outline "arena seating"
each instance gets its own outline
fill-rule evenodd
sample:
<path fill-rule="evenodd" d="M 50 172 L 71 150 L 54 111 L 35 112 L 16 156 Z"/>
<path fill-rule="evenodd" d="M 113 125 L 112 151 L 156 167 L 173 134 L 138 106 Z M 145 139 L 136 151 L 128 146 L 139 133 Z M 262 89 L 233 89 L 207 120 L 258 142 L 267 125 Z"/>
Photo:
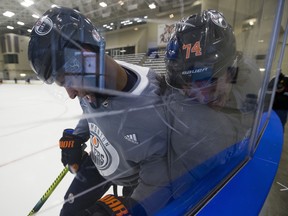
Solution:
<path fill-rule="evenodd" d="M 155 70 L 157 73 L 162 74 L 164 75 L 166 70 L 164 59 L 164 52 L 158 52 L 158 56 L 156 59 L 155 55 L 146 56 L 146 58 L 142 65 L 146 67 L 149 67 Z"/>
<path fill-rule="evenodd" d="M 135 54 L 129 54 L 117 55 L 113 57 L 116 60 L 124 61 L 130 63 L 135 64 L 142 65 L 142 61 L 146 54 L 144 53 L 139 53 Z"/>
<path fill-rule="evenodd" d="M 124 61 L 130 63 L 140 65 L 154 69 L 157 73 L 162 74 L 164 74 L 166 69 L 165 68 L 164 56 L 164 52 L 158 52 L 158 55 L 156 59 L 155 55 L 151 55 L 147 56 L 146 53 L 130 54 L 117 55 L 113 57 L 116 60 Z"/>

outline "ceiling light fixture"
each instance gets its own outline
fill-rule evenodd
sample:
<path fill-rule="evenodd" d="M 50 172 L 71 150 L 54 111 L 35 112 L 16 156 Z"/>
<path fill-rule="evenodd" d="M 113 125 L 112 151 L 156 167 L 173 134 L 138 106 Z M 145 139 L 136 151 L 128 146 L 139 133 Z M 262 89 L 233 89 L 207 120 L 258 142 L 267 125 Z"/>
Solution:
<path fill-rule="evenodd" d="M 21 6 L 28 7 L 34 4 L 35 3 L 31 0 L 25 0 L 19 4 L 23 5 Z"/>
<path fill-rule="evenodd" d="M 107 4 L 105 2 L 101 2 L 98 4 L 102 7 L 107 7 Z"/>
<path fill-rule="evenodd" d="M 22 26 L 25 25 L 24 22 L 18 21 L 17 24 Z"/>
<path fill-rule="evenodd" d="M 37 19 L 41 17 L 40 16 L 35 14 L 34 14 L 31 16 Z"/>
<path fill-rule="evenodd" d="M 13 30 L 15 28 L 12 26 L 7 26 L 7 28 Z"/>
<path fill-rule="evenodd" d="M 192 5 L 192 6 L 196 6 L 201 4 L 201 1 L 200 0 L 196 0 Z"/>
<path fill-rule="evenodd" d="M 245 20 L 244 19 L 244 23 L 249 24 L 251 26 L 253 26 L 257 21 L 257 19 L 255 18 L 249 18 Z"/>
<path fill-rule="evenodd" d="M 8 11 L 4 12 L 3 15 L 7 17 L 11 17 L 15 15 L 15 13 Z"/>
<path fill-rule="evenodd" d="M 149 8 L 151 9 L 155 9 L 156 7 L 155 3 L 151 3 L 150 5 L 149 3 Z"/>

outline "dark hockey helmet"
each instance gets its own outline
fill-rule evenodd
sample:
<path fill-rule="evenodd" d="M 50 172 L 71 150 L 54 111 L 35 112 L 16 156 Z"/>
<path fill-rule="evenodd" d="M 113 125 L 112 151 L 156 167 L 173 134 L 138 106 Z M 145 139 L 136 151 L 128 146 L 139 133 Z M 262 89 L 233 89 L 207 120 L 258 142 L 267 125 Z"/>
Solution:
<path fill-rule="evenodd" d="M 168 84 L 176 88 L 182 89 L 183 85 L 202 80 L 215 80 L 230 68 L 234 67 L 236 52 L 236 45 L 235 38 L 232 27 L 227 22 L 223 15 L 217 11 L 213 10 L 202 11 L 201 14 L 192 15 L 176 24 L 175 31 L 168 43 L 166 49 L 165 64 L 166 62 L 166 80 Z"/>
<path fill-rule="evenodd" d="M 28 48 L 28 57 L 32 68 L 39 78 L 47 84 L 51 84 L 56 81 L 56 83 L 64 85 L 65 76 L 73 75 L 82 77 L 89 76 L 94 76 L 95 80 L 94 87 L 100 87 L 104 85 L 104 67 L 105 41 L 90 21 L 76 10 L 63 7 L 55 7 L 45 12 L 38 20 L 35 24 L 32 30 Z M 85 52 L 85 48 L 89 47 L 90 52 Z M 98 60 L 96 62 L 96 52 L 98 56 Z M 98 73 L 96 79 L 95 71 Z"/>

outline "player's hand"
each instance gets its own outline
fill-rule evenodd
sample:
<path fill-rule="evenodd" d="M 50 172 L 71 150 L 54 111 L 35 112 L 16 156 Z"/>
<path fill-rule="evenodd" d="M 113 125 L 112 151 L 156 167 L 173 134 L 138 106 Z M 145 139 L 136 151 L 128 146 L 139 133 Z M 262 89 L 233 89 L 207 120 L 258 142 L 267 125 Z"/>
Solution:
<path fill-rule="evenodd" d="M 113 215 L 132 216 L 145 216 L 147 215 L 143 207 L 130 197 L 119 197 L 112 195 L 109 194 L 100 199 L 89 208 L 84 210 L 84 212 L 82 212 L 78 215 L 85 216 L 109 216 Z"/>
<path fill-rule="evenodd" d="M 63 131 L 63 135 L 62 137 L 59 141 L 59 146 L 61 149 L 61 160 L 64 166 L 68 165 L 70 172 L 75 173 L 77 172 L 80 166 L 82 159 L 82 157 L 86 156 L 87 154 L 84 150 L 83 146 L 85 145 L 86 147 L 85 140 L 79 136 L 73 134 L 74 129 L 66 129 Z"/>

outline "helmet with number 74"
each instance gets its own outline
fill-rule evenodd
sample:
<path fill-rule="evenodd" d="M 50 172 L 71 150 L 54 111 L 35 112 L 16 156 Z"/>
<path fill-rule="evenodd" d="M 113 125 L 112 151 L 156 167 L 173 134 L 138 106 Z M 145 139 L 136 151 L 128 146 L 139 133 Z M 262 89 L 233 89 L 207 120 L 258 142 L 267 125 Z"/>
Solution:
<path fill-rule="evenodd" d="M 197 83 L 201 83 L 201 85 L 210 85 L 218 80 L 223 75 L 230 77 L 230 81 L 235 75 L 235 68 L 237 68 L 236 53 L 236 45 L 234 33 L 232 27 L 227 22 L 222 13 L 215 10 L 205 10 L 200 14 L 192 15 L 187 18 L 182 20 L 176 24 L 174 33 L 171 37 L 167 45 L 165 59 L 167 73 L 166 78 L 167 83 L 174 88 L 180 89 L 197 85 Z"/>

